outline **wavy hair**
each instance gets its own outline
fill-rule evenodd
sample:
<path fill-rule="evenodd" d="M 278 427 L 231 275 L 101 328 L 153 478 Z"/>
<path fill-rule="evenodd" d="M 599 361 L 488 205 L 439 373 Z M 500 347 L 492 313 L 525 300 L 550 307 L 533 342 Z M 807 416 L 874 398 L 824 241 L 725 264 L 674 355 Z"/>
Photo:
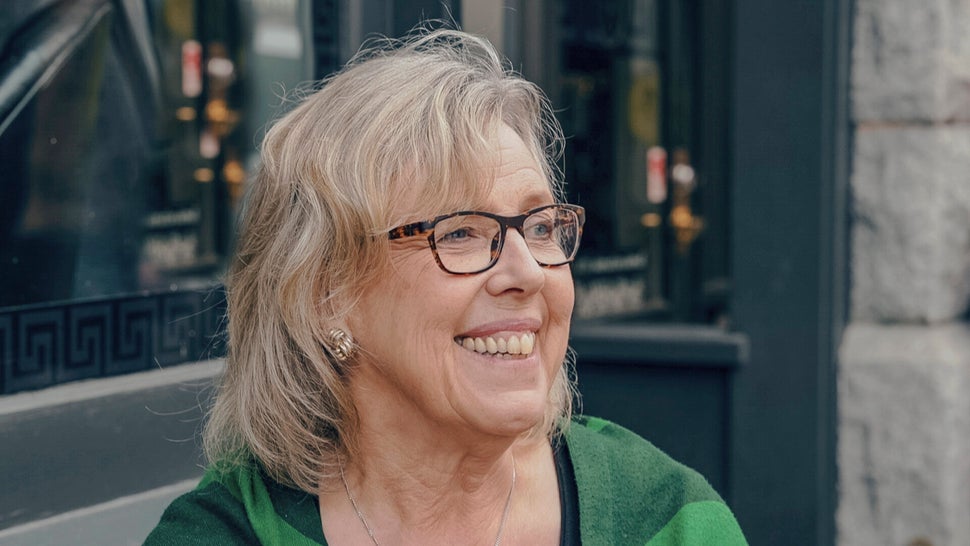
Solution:
<path fill-rule="evenodd" d="M 490 189 L 481 174 L 499 126 L 506 123 L 522 138 L 542 168 L 557 201 L 562 199 L 561 176 L 557 166 L 564 139 L 541 89 L 514 73 L 486 40 L 458 31 L 421 29 L 402 40 L 381 39 L 366 46 L 343 69 L 328 78 L 268 130 L 261 147 L 261 162 L 251 183 L 242 215 L 236 254 L 228 272 L 228 351 L 225 370 L 202 436 L 207 457 L 216 465 L 258 462 L 274 480 L 314 493 L 323 480 L 337 475 L 339 460 L 355 457 L 355 406 L 347 385 L 353 364 L 336 360 L 326 345 L 330 328 L 340 323 L 387 260 L 386 230 L 403 222 L 393 206 L 404 195 L 417 195 L 421 210 L 407 212 L 425 217 L 482 203 Z M 574 389 L 568 357 L 551 389 L 547 414 L 532 434 L 555 435 L 569 420 Z"/>

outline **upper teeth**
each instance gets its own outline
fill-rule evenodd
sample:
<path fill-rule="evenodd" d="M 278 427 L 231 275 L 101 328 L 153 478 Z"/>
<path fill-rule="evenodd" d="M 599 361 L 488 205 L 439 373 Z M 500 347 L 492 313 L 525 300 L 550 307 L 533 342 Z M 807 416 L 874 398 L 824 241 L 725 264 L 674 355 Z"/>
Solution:
<path fill-rule="evenodd" d="M 465 349 L 484 354 L 497 354 L 530 355 L 534 347 L 535 337 L 534 333 L 529 332 L 518 335 L 511 335 L 506 338 L 501 337 L 497 338 L 491 336 L 485 337 L 464 337 L 457 340 Z"/>

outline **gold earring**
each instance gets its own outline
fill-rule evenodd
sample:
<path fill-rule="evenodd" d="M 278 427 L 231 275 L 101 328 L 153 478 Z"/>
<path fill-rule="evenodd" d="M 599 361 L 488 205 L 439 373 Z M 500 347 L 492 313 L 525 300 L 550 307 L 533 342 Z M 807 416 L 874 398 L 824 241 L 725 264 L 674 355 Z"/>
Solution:
<path fill-rule="evenodd" d="M 356 348 L 353 341 L 352 337 L 341 329 L 335 328 L 328 332 L 329 349 L 336 360 L 340 362 L 344 362 L 351 358 L 355 352 Z"/>

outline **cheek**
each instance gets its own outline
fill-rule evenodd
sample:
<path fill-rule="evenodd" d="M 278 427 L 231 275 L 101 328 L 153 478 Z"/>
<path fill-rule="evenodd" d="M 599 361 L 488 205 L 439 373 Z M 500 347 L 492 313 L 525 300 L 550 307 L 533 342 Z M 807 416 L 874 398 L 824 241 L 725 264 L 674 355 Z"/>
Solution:
<path fill-rule="evenodd" d="M 573 280 L 569 269 L 565 268 L 562 270 L 554 270 L 547 280 L 546 285 L 546 296 L 549 307 L 551 317 L 554 322 L 565 322 L 567 329 L 573 311 L 575 294 Z"/>
<path fill-rule="evenodd" d="M 383 357 L 385 345 L 393 346 L 401 342 L 396 337 L 402 327 L 413 322 L 413 312 L 408 302 L 408 287 L 402 285 L 398 280 L 385 275 L 365 291 L 348 318 L 348 324 L 361 347 L 379 357 Z"/>
<path fill-rule="evenodd" d="M 571 318 L 574 302 L 574 289 L 571 276 L 566 269 L 566 274 L 551 275 L 546 284 L 546 299 L 549 311 L 548 346 L 550 359 L 558 365 L 564 357 L 568 343 Z"/>

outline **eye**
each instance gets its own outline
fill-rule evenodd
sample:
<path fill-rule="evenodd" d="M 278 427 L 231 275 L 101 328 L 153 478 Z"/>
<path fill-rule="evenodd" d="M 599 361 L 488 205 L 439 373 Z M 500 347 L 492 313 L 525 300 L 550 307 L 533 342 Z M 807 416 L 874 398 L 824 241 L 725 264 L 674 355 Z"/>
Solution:
<path fill-rule="evenodd" d="M 449 217 L 439 222 L 435 228 L 435 244 L 441 248 L 446 248 L 454 250 L 470 250 L 482 248 L 488 248 L 490 240 L 495 236 L 499 228 L 499 224 L 490 218 L 472 214 Z"/>
<path fill-rule="evenodd" d="M 472 222 L 462 222 L 462 225 L 440 225 L 436 228 L 435 237 L 435 242 L 439 247 L 456 248 L 469 248 L 481 246 L 487 235 L 486 230 Z"/>
<path fill-rule="evenodd" d="M 446 242 L 450 241 L 455 242 L 463 240 L 473 236 L 473 229 L 466 227 L 463 228 L 455 229 L 445 233 L 438 239 L 441 241 Z"/>
<path fill-rule="evenodd" d="M 552 219 L 542 219 L 532 224 L 527 226 L 526 236 L 530 239 L 546 239 L 550 237 L 554 230 L 554 225 Z"/>

